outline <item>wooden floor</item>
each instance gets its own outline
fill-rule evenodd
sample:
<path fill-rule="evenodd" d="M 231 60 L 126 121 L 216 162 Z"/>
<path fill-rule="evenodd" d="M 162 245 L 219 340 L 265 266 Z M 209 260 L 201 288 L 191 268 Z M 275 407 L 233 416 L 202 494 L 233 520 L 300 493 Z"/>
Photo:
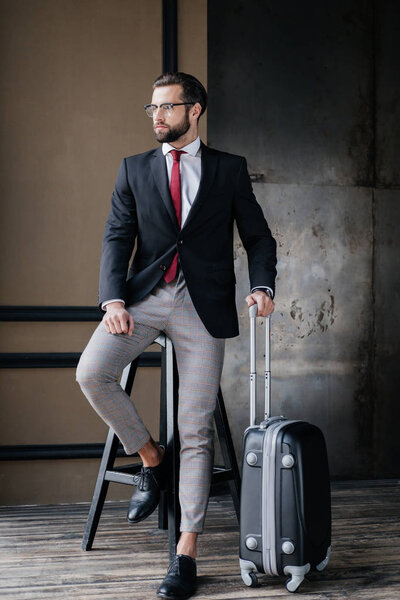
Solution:
<path fill-rule="evenodd" d="M 156 514 L 133 528 L 125 522 L 127 503 L 111 502 L 106 504 L 92 552 L 85 552 L 79 549 L 89 504 L 0 507 L 0 600 L 14 599 L 45 600 L 67 599 L 118 600 L 139 599 L 144 600 L 156 598 L 155 592 L 168 568 L 167 532 L 158 530 Z M 331 561 L 324 572 L 310 574 L 300 589 L 303 600 L 335 599 L 358 600 L 400 600 L 400 481 L 382 481 L 347 484 L 333 484 L 333 547 Z M 210 498 L 204 534 L 200 535 L 198 560 L 199 588 L 194 598 L 198 600 L 209 598 L 216 600 L 253 598 L 291 598 L 285 588 L 283 579 L 260 576 L 261 587 L 248 589 L 242 582 L 238 566 L 238 526 L 229 496 Z"/>

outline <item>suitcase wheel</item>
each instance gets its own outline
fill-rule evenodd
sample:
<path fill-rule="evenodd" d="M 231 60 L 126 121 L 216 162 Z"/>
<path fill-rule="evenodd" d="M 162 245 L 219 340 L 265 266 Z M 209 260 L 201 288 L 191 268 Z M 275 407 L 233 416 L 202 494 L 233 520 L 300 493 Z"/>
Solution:
<path fill-rule="evenodd" d="M 292 578 L 291 578 L 286 581 L 286 588 L 289 592 L 293 593 L 297 591 L 301 583 L 301 581 L 296 580 Z"/>
<path fill-rule="evenodd" d="M 289 566 L 289 565 L 284 568 L 284 573 L 287 575 L 291 575 L 291 578 L 286 581 L 286 587 L 287 591 L 292 592 L 296 592 L 300 585 L 304 581 L 305 575 L 309 572 L 311 567 L 310 563 L 306 564 L 301 566 Z"/>
<path fill-rule="evenodd" d="M 242 579 L 246 586 L 251 587 L 257 587 L 258 585 L 258 579 L 255 573 L 253 572 L 242 571 Z"/>
<path fill-rule="evenodd" d="M 330 545 L 327 551 L 327 554 L 325 559 L 315 567 L 318 571 L 321 571 L 326 568 L 327 564 L 328 564 L 331 552 L 331 547 Z"/>
<path fill-rule="evenodd" d="M 258 584 L 258 579 L 256 574 L 257 568 L 254 562 L 249 560 L 240 558 L 239 560 L 241 575 L 242 579 L 246 586 L 251 587 L 256 587 Z"/>

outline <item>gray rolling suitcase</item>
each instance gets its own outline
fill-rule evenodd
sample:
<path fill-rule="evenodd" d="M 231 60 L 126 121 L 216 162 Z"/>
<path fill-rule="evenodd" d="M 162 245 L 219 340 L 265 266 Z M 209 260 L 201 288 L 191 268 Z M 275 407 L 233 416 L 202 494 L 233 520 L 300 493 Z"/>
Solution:
<path fill-rule="evenodd" d="M 239 554 L 242 579 L 247 586 L 258 585 L 257 572 L 275 576 L 290 576 L 285 585 L 289 592 L 296 591 L 307 573 L 312 569 L 323 570 L 328 563 L 331 544 L 331 506 L 329 473 L 326 446 L 323 434 L 319 428 L 306 422 L 270 416 L 271 397 L 270 384 L 270 318 L 265 318 L 265 419 L 256 426 L 256 324 L 257 304 L 249 308 L 250 320 L 250 426 L 244 431 L 243 448 L 243 461 L 240 515 L 240 545 Z"/>

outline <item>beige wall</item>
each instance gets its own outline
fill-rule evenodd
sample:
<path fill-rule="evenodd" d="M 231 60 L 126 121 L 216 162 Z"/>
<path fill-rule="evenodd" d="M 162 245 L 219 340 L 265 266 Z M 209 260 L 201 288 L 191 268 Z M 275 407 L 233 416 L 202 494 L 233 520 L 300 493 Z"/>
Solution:
<path fill-rule="evenodd" d="M 2 285 L 0 303 L 14 305 L 96 305 L 102 234 L 117 170 L 122 157 L 156 147 L 150 123 L 142 108 L 151 96 L 151 83 L 162 71 L 162 1 L 157 0 L 23 0 L 17 3 L 1 0 L 0 5 L 4 45 L 1 76 L 4 123 L 2 139 L 2 224 L 0 237 Z M 29 444 L 99 442 L 105 439 L 107 428 L 89 405 L 75 381 L 75 369 L 9 369 L 1 371 L 0 444 Z M 0 503 L 60 502 L 90 499 L 98 460 L 52 461 L 11 462 L 0 464 Z M 0 352 L 82 352 L 96 323 L 2 323 Z M 187 0 L 179 0 L 179 69 L 195 74 L 206 84 L 206 20 L 207 1 L 193 4 Z M 138 409 L 153 435 L 157 438 L 159 381 L 157 369 L 140 369 L 134 394 Z M 111 486 L 110 498 L 125 498 L 132 491 L 122 486 Z M 206 120 L 204 116 L 200 125 L 201 138 L 206 142 Z"/>
<path fill-rule="evenodd" d="M 161 70 L 161 4 L 159 0 L 61 0 L 25 0 L 16 3 L 9 0 L 2 2 L 4 47 L 2 81 L 5 98 L 6 129 L 3 138 L 3 225 L 1 248 L 3 280 L 9 283 L 2 288 L 0 299 L 3 304 L 89 305 L 97 302 L 98 264 L 101 238 L 115 176 L 122 157 L 152 147 L 154 143 L 151 129 L 142 107 L 148 99 L 152 80 Z"/>
<path fill-rule="evenodd" d="M 207 89 L 207 0 L 199 0 L 195 3 L 190 0 L 178 0 L 178 70 L 185 72 L 190 73 L 198 78 Z M 199 133 L 202 140 L 207 144 L 207 112 L 200 118 L 199 129 Z"/>

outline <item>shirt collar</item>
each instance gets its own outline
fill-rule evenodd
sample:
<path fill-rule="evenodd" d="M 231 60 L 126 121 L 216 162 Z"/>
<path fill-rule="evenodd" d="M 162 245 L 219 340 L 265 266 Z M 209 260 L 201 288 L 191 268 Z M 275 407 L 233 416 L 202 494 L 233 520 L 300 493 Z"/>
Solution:
<path fill-rule="evenodd" d="M 194 141 L 183 147 L 179 149 L 195 157 L 200 147 L 200 138 L 198 135 L 197 137 Z M 164 155 L 165 155 L 172 150 L 177 150 L 173 146 L 168 143 L 164 142 L 162 145 L 162 151 Z"/>

